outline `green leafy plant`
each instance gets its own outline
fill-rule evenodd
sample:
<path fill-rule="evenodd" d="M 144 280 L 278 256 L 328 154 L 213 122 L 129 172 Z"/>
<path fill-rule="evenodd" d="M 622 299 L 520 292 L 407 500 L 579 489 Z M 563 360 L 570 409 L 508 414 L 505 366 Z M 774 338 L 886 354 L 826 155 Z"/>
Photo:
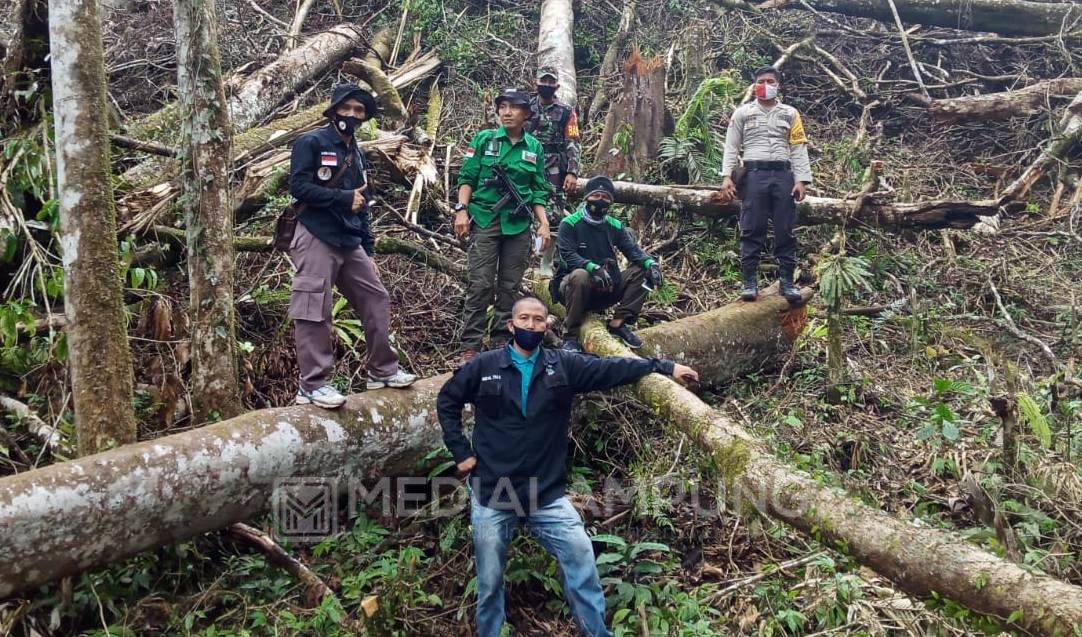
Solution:
<path fill-rule="evenodd" d="M 1023 418 L 1030 427 L 1035 436 L 1039 439 L 1041 446 L 1048 450 L 1052 445 L 1052 432 L 1048 422 L 1035 400 L 1025 392 L 1019 392 L 1016 397 L 1019 409 Z"/>
<path fill-rule="evenodd" d="M 332 308 L 332 324 L 334 333 L 347 347 L 352 348 L 359 342 L 365 342 L 364 328 L 360 320 L 355 318 L 345 318 L 343 312 L 348 300 L 344 297 L 339 297 Z"/>
<path fill-rule="evenodd" d="M 663 164 L 668 164 L 687 169 L 690 182 L 715 181 L 719 179 L 722 165 L 724 142 L 723 135 L 715 129 L 715 122 L 720 121 L 724 113 L 732 108 L 735 98 L 741 91 L 728 75 L 704 79 L 690 99 L 685 111 L 677 121 L 672 136 L 663 138 L 659 144 L 658 155 Z"/>

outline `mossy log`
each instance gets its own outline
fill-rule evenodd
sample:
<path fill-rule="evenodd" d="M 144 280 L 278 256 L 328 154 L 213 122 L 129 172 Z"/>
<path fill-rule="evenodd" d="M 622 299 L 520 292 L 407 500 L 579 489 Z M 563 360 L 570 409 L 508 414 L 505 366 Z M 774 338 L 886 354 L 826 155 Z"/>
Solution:
<path fill-rule="evenodd" d="M 917 202 L 893 202 L 886 195 L 874 193 L 866 197 L 859 210 L 854 211 L 854 202 L 850 200 L 809 196 L 797 204 L 797 223 L 801 225 L 834 224 L 846 219 L 879 227 L 921 230 L 945 228 L 970 228 L 979 222 L 982 217 L 997 215 L 1004 203 L 1000 200 L 933 200 Z M 653 206 L 711 217 L 738 216 L 740 209 L 741 201 L 726 199 L 717 188 L 701 186 L 665 186 L 615 181 L 616 203 Z M 580 176 L 575 187 L 568 192 L 573 196 L 580 196 L 587 179 Z"/>
<path fill-rule="evenodd" d="M 754 512 L 786 523 L 806 535 L 842 551 L 895 583 L 900 588 L 916 597 L 945 597 L 973 610 L 1005 621 L 1012 617 L 1023 630 L 1044 635 L 1072 635 L 1082 624 L 1082 589 L 999 558 L 954 533 L 913 523 L 864 504 L 841 490 L 827 487 L 807 474 L 784 464 L 739 426 L 669 379 L 654 373 L 626 390 L 654 409 L 659 417 L 689 436 L 710 453 L 714 468 L 724 482 L 726 502 L 740 515 Z M 632 352 L 607 333 L 602 323 L 593 319 L 584 326 L 581 340 L 588 351 L 603 356 L 629 356 Z M 725 351 L 716 356 L 725 360 Z"/>

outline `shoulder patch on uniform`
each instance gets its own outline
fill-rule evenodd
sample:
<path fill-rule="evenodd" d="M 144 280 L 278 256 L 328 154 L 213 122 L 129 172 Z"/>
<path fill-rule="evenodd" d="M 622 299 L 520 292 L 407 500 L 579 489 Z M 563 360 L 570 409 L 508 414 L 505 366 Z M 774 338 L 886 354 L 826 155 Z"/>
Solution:
<path fill-rule="evenodd" d="M 789 144 L 792 145 L 806 144 L 808 140 L 806 134 L 800 113 L 795 111 L 790 129 Z"/>
<path fill-rule="evenodd" d="M 574 109 L 570 109 L 570 113 L 564 133 L 566 138 L 578 138 L 580 135 L 578 124 L 576 111 Z"/>
<path fill-rule="evenodd" d="M 605 220 L 612 226 L 618 230 L 623 228 L 623 223 L 619 220 L 610 214 L 605 216 Z"/>
<path fill-rule="evenodd" d="M 467 148 L 465 152 L 464 157 L 468 159 L 474 157 L 476 153 L 476 149 L 471 146 Z"/>

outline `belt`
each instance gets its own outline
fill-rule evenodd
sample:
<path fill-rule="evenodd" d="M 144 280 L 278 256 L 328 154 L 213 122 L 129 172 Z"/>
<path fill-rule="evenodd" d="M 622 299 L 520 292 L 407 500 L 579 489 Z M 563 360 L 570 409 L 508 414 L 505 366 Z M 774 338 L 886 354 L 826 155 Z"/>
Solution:
<path fill-rule="evenodd" d="M 744 162 L 744 166 L 749 170 L 766 171 L 786 171 L 791 170 L 791 163 L 788 161 L 757 161 L 753 160 Z"/>

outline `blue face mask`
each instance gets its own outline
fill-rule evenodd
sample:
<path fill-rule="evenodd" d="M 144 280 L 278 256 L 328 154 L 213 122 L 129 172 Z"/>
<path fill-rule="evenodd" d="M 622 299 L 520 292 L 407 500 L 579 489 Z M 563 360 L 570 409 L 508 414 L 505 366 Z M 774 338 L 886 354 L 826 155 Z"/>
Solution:
<path fill-rule="evenodd" d="M 537 348 L 541 343 L 544 337 L 545 331 L 538 332 L 514 326 L 513 338 L 515 343 L 521 348 L 526 351 L 531 352 Z"/>

